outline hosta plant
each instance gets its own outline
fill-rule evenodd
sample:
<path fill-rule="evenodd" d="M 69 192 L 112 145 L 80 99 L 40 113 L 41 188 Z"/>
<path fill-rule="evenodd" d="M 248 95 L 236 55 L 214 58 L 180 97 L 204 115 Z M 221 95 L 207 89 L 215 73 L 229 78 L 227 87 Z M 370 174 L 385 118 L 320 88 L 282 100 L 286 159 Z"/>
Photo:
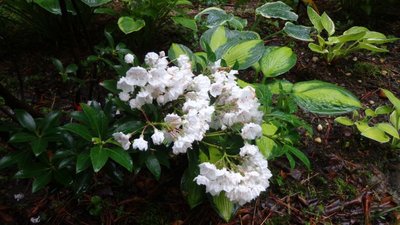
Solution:
<path fill-rule="evenodd" d="M 358 113 L 354 113 L 353 118 L 345 117 L 339 117 L 335 119 L 336 122 L 346 126 L 355 126 L 362 136 L 369 138 L 380 143 L 386 143 L 390 142 L 392 148 L 396 149 L 400 149 L 400 99 L 396 97 L 393 93 L 385 89 L 382 89 L 383 92 L 392 104 L 392 106 L 388 106 L 386 105 L 377 107 L 375 110 L 369 108 L 364 111 L 363 116 Z M 381 122 L 376 122 L 377 117 L 387 118 L 387 121 Z"/>
<path fill-rule="evenodd" d="M 308 7 L 307 11 L 309 18 L 317 33 L 316 36 L 316 43 L 309 43 L 308 47 L 314 52 L 323 54 L 327 62 L 330 63 L 335 59 L 347 56 L 347 55 L 357 51 L 366 50 L 373 52 L 388 52 L 388 50 L 382 45 L 388 43 L 398 40 L 398 38 L 388 38 L 383 34 L 375 31 L 371 31 L 365 27 L 355 26 L 345 31 L 340 35 L 335 35 L 335 25 L 331 18 L 324 12 L 321 16 L 310 7 Z"/>

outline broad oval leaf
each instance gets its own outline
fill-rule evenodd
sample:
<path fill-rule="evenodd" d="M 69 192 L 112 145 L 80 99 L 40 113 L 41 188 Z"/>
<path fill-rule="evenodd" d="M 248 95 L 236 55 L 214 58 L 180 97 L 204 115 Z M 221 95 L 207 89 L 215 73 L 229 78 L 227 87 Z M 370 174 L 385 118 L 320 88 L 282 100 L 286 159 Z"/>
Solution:
<path fill-rule="evenodd" d="M 48 145 L 48 141 L 43 138 L 37 138 L 31 142 L 31 146 L 32 150 L 35 155 L 35 156 L 39 156 L 41 153 L 45 151 Z"/>
<path fill-rule="evenodd" d="M 375 126 L 378 128 L 388 134 L 398 139 L 400 138 L 399 136 L 399 132 L 389 123 L 379 123 Z"/>
<path fill-rule="evenodd" d="M 76 163 L 76 173 L 79 173 L 87 169 L 90 165 L 90 155 L 86 152 L 82 152 L 77 156 Z"/>
<path fill-rule="evenodd" d="M 361 107 L 361 103 L 352 93 L 345 89 L 330 83 L 319 81 L 307 81 L 294 84 L 292 91 L 292 93 L 297 104 L 303 109 L 310 112 L 320 114 L 334 115 L 346 113 L 353 111 Z"/>
<path fill-rule="evenodd" d="M 321 22 L 325 30 L 328 32 L 329 36 L 333 35 L 335 32 L 335 25 L 331 18 L 324 12 L 321 17 Z"/>
<path fill-rule="evenodd" d="M 278 146 L 273 139 L 270 138 L 265 136 L 262 136 L 262 137 L 256 140 L 256 144 L 260 151 L 266 159 L 272 158 L 271 157 L 273 152 Z"/>
<path fill-rule="evenodd" d="M 223 26 L 219 26 L 214 28 L 210 29 L 203 33 L 201 37 L 200 42 L 201 46 L 204 51 L 207 51 L 206 45 L 207 43 L 210 48 L 214 53 L 220 46 L 221 46 L 225 44 L 228 40 L 228 34 L 229 30 L 225 27 Z"/>
<path fill-rule="evenodd" d="M 393 105 L 396 109 L 399 113 L 400 111 L 400 99 L 396 97 L 393 93 L 386 89 L 381 89 L 384 93 L 385 95 Z"/>
<path fill-rule="evenodd" d="M 178 16 L 174 16 L 176 17 L 172 17 L 173 22 L 187 28 L 191 30 L 196 31 L 198 30 L 196 22 L 194 19 Z"/>
<path fill-rule="evenodd" d="M 20 132 L 18 133 L 13 134 L 9 140 L 10 143 L 17 143 L 30 142 L 36 139 L 38 137 L 30 133 Z"/>
<path fill-rule="evenodd" d="M 217 52 L 217 56 L 220 55 L 222 56 L 220 58 L 226 62 L 227 66 L 233 67 L 235 64 L 238 65 L 238 68 L 234 68 L 240 70 L 247 69 L 255 63 L 261 58 L 264 51 L 264 45 L 262 40 L 245 40 L 243 41 L 239 40 L 230 42 L 225 46 L 221 47 Z"/>
<path fill-rule="evenodd" d="M 346 126 L 350 126 L 354 125 L 354 123 L 350 118 L 346 117 L 336 117 L 334 121 L 338 123 Z"/>
<path fill-rule="evenodd" d="M 381 143 L 385 143 L 390 141 L 390 137 L 388 137 L 385 133 L 385 132 L 380 129 L 376 127 L 371 127 L 366 129 L 360 134 L 368 138 L 376 141 Z"/>
<path fill-rule="evenodd" d="M 310 36 L 311 28 L 306 26 L 298 25 L 296 25 L 291 22 L 287 22 L 286 21 L 285 26 L 283 29 L 287 35 L 293 38 L 303 41 L 313 41 L 313 40 Z"/>
<path fill-rule="evenodd" d="M 141 19 L 137 20 L 132 19 L 134 18 L 128 17 L 120 17 L 118 21 L 118 25 L 121 31 L 127 34 L 138 31 L 144 27 L 145 25 L 145 21 Z"/>
<path fill-rule="evenodd" d="M 102 169 L 106 163 L 108 159 L 108 152 L 100 147 L 99 146 L 95 146 L 91 148 L 90 153 L 90 157 L 92 164 L 93 169 L 96 173 Z"/>
<path fill-rule="evenodd" d="M 158 181 L 161 175 L 161 166 L 157 158 L 153 154 L 149 154 L 146 159 L 145 162 L 146 166 L 151 173 L 152 173 Z"/>
<path fill-rule="evenodd" d="M 175 64 L 177 64 L 177 60 L 175 59 L 178 59 L 180 55 L 184 55 L 188 56 L 193 67 L 195 68 L 196 64 L 196 58 L 191 50 L 187 47 L 181 44 L 172 43 L 172 44 L 169 50 L 168 51 L 168 56 L 171 61 L 174 61 Z"/>
<path fill-rule="evenodd" d="M 29 130 L 34 132 L 36 129 L 36 123 L 32 116 L 28 113 L 26 111 L 20 110 L 15 110 L 15 115 L 17 119 L 21 126 Z"/>
<path fill-rule="evenodd" d="M 90 7 L 95 7 L 103 5 L 108 3 L 112 1 L 110 0 L 80 0 L 84 3 Z"/>
<path fill-rule="evenodd" d="M 297 59 L 297 57 L 295 53 L 293 53 L 292 49 L 288 47 L 281 47 L 277 48 L 268 48 L 264 53 L 263 57 L 262 57 L 260 62 L 261 66 L 261 69 L 265 77 L 273 77 L 278 76 L 289 71 L 293 66 L 295 66 Z"/>
<path fill-rule="evenodd" d="M 64 129 L 81 137 L 88 141 L 92 142 L 92 137 L 93 137 L 87 127 L 83 125 L 74 123 L 68 123 L 70 124 L 66 124 L 63 128 Z"/>
<path fill-rule="evenodd" d="M 49 172 L 44 173 L 39 176 L 37 176 L 34 180 L 32 184 L 32 193 L 34 193 L 41 189 L 48 184 L 51 180 L 52 175 L 51 171 L 47 171 Z"/>
<path fill-rule="evenodd" d="M 292 12 L 292 8 L 286 4 L 280 1 L 276 1 L 278 2 L 270 2 L 265 4 L 261 6 L 256 9 L 256 14 L 262 15 L 263 17 L 270 18 L 277 18 L 285 20 L 294 21 L 298 20 L 298 16 L 296 13 Z"/>
<path fill-rule="evenodd" d="M 113 149 L 107 148 L 103 148 L 108 152 L 108 156 L 120 165 L 127 169 L 128 171 L 132 172 L 133 168 L 133 163 L 131 157 L 128 152 L 120 148 L 111 148 Z"/>

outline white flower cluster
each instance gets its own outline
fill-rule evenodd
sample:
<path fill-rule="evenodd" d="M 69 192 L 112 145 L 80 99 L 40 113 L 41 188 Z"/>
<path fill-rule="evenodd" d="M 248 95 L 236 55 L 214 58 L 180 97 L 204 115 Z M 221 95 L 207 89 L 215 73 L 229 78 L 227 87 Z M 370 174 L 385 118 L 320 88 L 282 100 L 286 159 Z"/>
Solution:
<path fill-rule="evenodd" d="M 200 174 L 195 179 L 197 185 L 206 185 L 206 192 L 207 192 L 214 196 L 220 194 L 220 192 L 224 192 L 226 196 L 231 201 L 242 205 L 254 199 L 269 186 L 269 178 L 273 176 L 268 168 L 268 162 L 264 158 L 257 147 L 257 146 L 245 143 L 245 146 L 240 149 L 240 155 L 242 158 L 242 163 L 237 166 L 236 170 L 233 170 L 225 168 L 219 169 L 213 164 L 207 162 L 199 165 L 200 169 Z"/>
<path fill-rule="evenodd" d="M 167 109 L 171 108 L 174 112 L 167 112 L 162 123 L 153 124 L 150 120 L 146 126 L 152 126 L 153 132 L 150 139 L 154 145 L 171 144 L 173 154 L 185 153 L 191 148 L 194 142 L 202 140 L 209 129 L 221 130 L 242 128 L 240 134 L 245 144 L 240 150 L 240 154 L 235 159 L 240 165 L 224 164 L 220 168 L 208 162 L 200 164 L 200 175 L 194 178 L 198 185 L 205 185 L 207 192 L 215 196 L 223 191 L 230 200 L 239 204 L 243 204 L 252 200 L 268 187 L 271 174 L 268 168 L 268 163 L 259 151 L 257 146 L 249 144 L 249 141 L 254 140 L 262 135 L 261 123 L 263 114 L 259 109 L 259 104 L 254 88 L 248 86 L 244 88 L 239 87 L 236 80 L 237 71 L 232 70 L 228 72 L 220 69 L 217 61 L 212 69 L 212 74 L 207 76 L 202 74 L 195 76 L 191 70 L 191 65 L 187 56 L 181 55 L 177 60 L 178 66 L 169 66 L 165 55 L 162 51 L 160 54 L 148 53 L 145 58 L 148 68 L 138 67 L 133 67 L 128 70 L 125 76 L 118 81 L 117 88 L 121 90 L 119 97 L 122 101 L 127 101 L 132 109 L 141 109 L 146 104 L 157 104 L 161 106 L 173 101 L 173 107 L 164 107 Z M 113 134 L 114 139 L 126 150 L 131 147 L 145 152 L 149 147 L 148 140 L 144 139 L 143 133 L 131 143 L 130 139 L 132 135 L 120 132 Z M 125 56 L 127 62 L 133 62 L 133 56 Z M 161 126 L 160 130 L 155 127 Z"/>

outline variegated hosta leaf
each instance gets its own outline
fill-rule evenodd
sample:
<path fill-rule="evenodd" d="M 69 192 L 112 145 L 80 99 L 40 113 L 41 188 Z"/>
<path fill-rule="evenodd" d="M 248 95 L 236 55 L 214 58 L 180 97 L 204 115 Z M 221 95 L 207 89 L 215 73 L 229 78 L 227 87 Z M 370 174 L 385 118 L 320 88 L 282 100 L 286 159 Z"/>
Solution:
<path fill-rule="evenodd" d="M 351 112 L 361 107 L 360 101 L 350 92 L 343 88 L 330 83 L 319 81 L 307 81 L 294 84 L 292 91 L 294 97 L 297 104 L 303 109 L 310 112 L 321 114 L 335 115 L 340 114 Z"/>
<path fill-rule="evenodd" d="M 247 20 L 237 17 L 232 14 L 228 14 L 223 10 L 219 8 L 215 7 L 212 7 L 205 9 L 194 17 L 195 20 L 200 21 L 204 15 L 206 16 L 205 25 L 210 28 L 227 24 L 232 27 L 232 28 L 242 30 L 246 25 L 247 27 Z"/>
<path fill-rule="evenodd" d="M 261 66 L 261 69 L 265 77 L 274 77 L 282 74 L 287 72 L 288 71 L 296 64 L 297 58 L 296 54 L 294 54 L 291 48 L 285 47 L 276 47 L 272 48 L 267 48 L 260 62 Z"/>
<path fill-rule="evenodd" d="M 137 20 L 135 20 L 131 17 L 120 17 L 118 21 L 118 25 L 121 31 L 127 34 L 138 31 L 144 27 L 145 25 L 145 21 L 141 19 Z"/>
<path fill-rule="evenodd" d="M 283 29 L 287 35 L 293 38 L 304 41 L 313 41 L 313 40 L 310 36 L 311 28 L 306 26 L 298 25 L 296 25 L 290 22 L 286 22 L 285 25 L 285 27 Z"/>
<path fill-rule="evenodd" d="M 296 13 L 292 12 L 292 8 L 286 4 L 280 1 L 276 1 L 278 2 L 269 2 L 261 6 L 256 9 L 256 14 L 262 15 L 263 17 L 270 18 L 277 18 L 285 20 L 294 21 L 298 20 L 298 16 Z"/>
<path fill-rule="evenodd" d="M 262 56 L 264 52 L 264 45 L 263 41 L 259 39 L 253 40 L 234 40 L 229 42 L 223 46 L 220 47 L 216 52 L 217 59 L 223 59 L 229 67 L 233 67 L 237 65 L 236 69 L 240 70 L 248 68 L 258 61 Z"/>
<path fill-rule="evenodd" d="M 168 56 L 170 60 L 177 64 L 177 63 L 176 59 L 181 55 L 187 55 L 189 58 L 191 62 L 193 69 L 196 70 L 196 57 L 191 50 L 187 47 L 181 44 L 179 44 L 173 43 L 168 51 Z"/>
<path fill-rule="evenodd" d="M 211 200 L 216 211 L 222 219 L 223 218 L 226 222 L 230 221 L 233 216 L 238 208 L 238 205 L 233 203 L 226 197 L 224 192 L 221 192 L 220 194 L 216 196 L 212 196 Z"/>

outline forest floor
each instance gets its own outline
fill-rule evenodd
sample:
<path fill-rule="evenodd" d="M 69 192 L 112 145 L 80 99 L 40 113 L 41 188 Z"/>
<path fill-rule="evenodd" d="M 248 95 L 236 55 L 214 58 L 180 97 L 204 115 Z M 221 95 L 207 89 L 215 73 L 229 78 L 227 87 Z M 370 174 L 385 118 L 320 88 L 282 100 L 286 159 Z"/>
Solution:
<path fill-rule="evenodd" d="M 304 137 L 299 148 L 307 154 L 312 164 L 312 170 L 299 166 L 291 170 L 286 159 L 282 158 L 270 162 L 270 167 L 274 175 L 269 190 L 254 201 L 238 209 L 236 216 L 230 223 L 223 223 L 208 204 L 201 205 L 192 210 L 189 209 L 179 190 L 180 178 L 176 173 L 182 173 L 185 167 L 184 157 L 178 157 L 171 166 L 174 170 L 164 169 L 162 178 L 157 182 L 147 171 L 142 171 L 137 175 L 128 176 L 121 187 L 113 183 L 110 179 L 103 177 L 86 193 L 78 199 L 68 191 L 60 189 L 56 192 L 46 189 L 34 194 L 30 193 L 30 181 L 11 179 L 12 171 L 4 170 L 0 172 L 0 220 L 2 224 L 30 224 L 29 219 L 38 215 L 54 224 L 141 224 L 145 225 L 170 224 L 178 225 L 185 224 L 246 224 L 250 225 L 271 224 L 400 224 L 400 152 L 394 151 L 388 147 L 362 137 L 355 129 L 338 125 L 333 121 L 334 117 L 321 116 L 309 113 L 299 112 L 299 116 L 312 125 L 314 132 L 313 137 Z M 298 42 L 288 38 L 277 37 L 266 44 L 279 44 L 292 46 L 299 58 L 296 66 L 284 78 L 292 82 L 316 79 L 334 83 L 344 87 L 352 92 L 361 100 L 363 105 L 374 108 L 388 101 L 380 95 L 380 88 L 385 88 L 400 96 L 400 41 L 387 45 L 391 53 L 381 54 L 357 53 L 328 65 L 319 55 L 312 53 L 304 42 Z M 15 52 L 12 56 L 1 55 L 0 66 L 0 75 L 19 73 L 24 74 L 39 74 L 56 75 L 47 57 L 56 54 L 67 61 L 71 58 L 68 54 L 51 50 L 47 48 L 32 47 L 26 51 Z M 23 77 L 31 85 L 23 91 L 28 101 L 33 102 L 36 108 L 46 107 L 51 108 L 54 102 L 65 110 L 73 110 L 71 96 L 54 79 L 44 80 L 35 76 Z M 400 37 L 400 13 L 395 19 L 377 19 L 371 29 Z M 335 21 L 345 21 L 345 14 L 330 1 L 322 1 L 319 5 L 320 11 L 328 11 Z M 90 202 L 93 196 L 101 196 L 101 214 L 90 213 L 95 206 Z M 14 76 L 6 79 L 17 89 L 18 81 Z M 13 196 L 22 192 L 24 199 L 16 200 Z M 300 9 L 300 16 L 305 16 L 304 9 Z"/>

